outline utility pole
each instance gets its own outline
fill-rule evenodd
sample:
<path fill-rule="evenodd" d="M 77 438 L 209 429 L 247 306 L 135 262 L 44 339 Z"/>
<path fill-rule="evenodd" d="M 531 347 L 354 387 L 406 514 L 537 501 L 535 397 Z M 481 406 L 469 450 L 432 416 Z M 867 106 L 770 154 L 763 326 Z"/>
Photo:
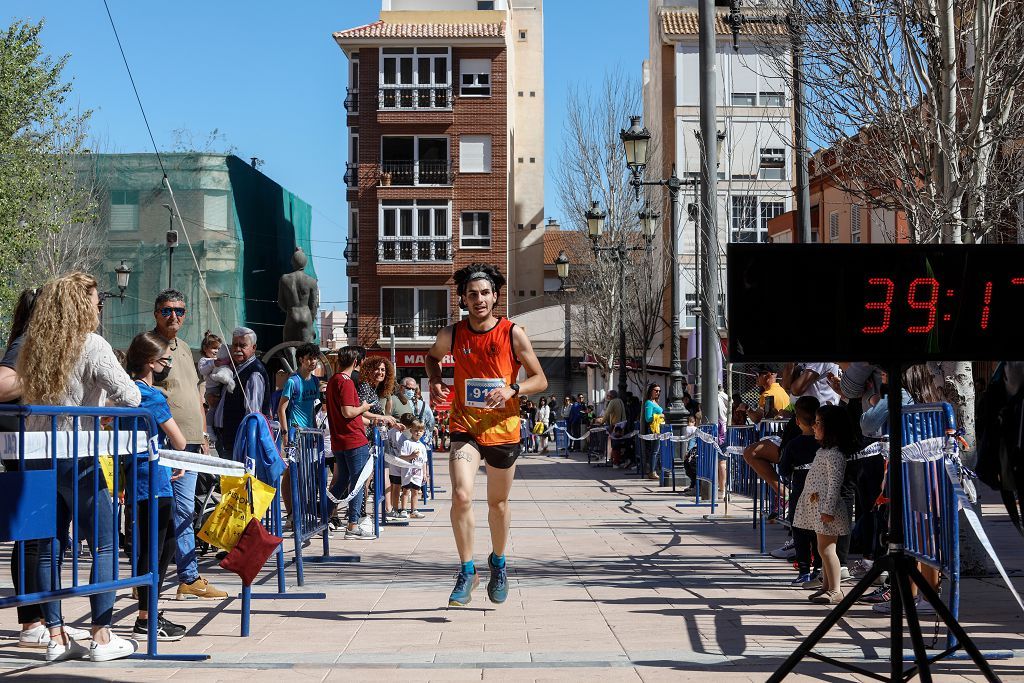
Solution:
<path fill-rule="evenodd" d="M 703 266 L 701 273 L 703 296 L 701 304 L 701 401 L 704 423 L 717 425 L 719 421 L 718 410 L 718 383 L 720 359 L 720 340 L 718 328 L 718 303 L 720 299 L 719 278 L 719 247 L 717 217 L 717 139 L 716 66 L 715 59 L 716 47 L 715 0 L 700 0 L 698 11 L 700 87 L 700 128 L 702 141 L 700 189 L 701 203 L 701 243 L 703 255 Z"/>

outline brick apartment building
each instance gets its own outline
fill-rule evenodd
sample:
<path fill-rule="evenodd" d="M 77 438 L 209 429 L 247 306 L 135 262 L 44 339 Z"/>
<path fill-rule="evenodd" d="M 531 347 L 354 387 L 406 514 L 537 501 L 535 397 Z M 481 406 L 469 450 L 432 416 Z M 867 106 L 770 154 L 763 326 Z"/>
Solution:
<path fill-rule="evenodd" d="M 350 289 L 349 339 L 371 348 L 389 348 L 393 326 L 395 347 L 407 358 L 428 347 L 439 329 L 461 317 L 451 275 L 458 269 L 473 262 L 493 263 L 509 276 L 509 285 L 499 302 L 499 315 L 517 311 L 530 291 L 543 290 L 543 43 L 541 2 L 442 0 L 383 0 L 380 21 L 333 34 L 349 61 L 349 93 L 346 100 L 349 152 L 345 178 L 349 215 L 349 239 L 345 252 Z"/>

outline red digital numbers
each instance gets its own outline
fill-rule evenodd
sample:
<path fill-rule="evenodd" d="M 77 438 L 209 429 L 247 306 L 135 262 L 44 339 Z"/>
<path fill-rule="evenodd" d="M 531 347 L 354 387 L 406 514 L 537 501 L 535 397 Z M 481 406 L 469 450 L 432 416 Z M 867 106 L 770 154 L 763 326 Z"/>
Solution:
<path fill-rule="evenodd" d="M 937 305 L 939 294 L 939 282 L 934 278 L 916 278 L 910 284 L 907 296 L 907 302 L 910 308 L 916 310 L 923 310 L 928 312 L 927 322 L 922 325 L 911 325 L 906 328 L 907 333 L 914 334 L 927 334 L 934 329 L 937 317 Z M 929 288 L 930 292 L 925 300 L 920 300 L 918 292 L 923 288 Z"/>
<path fill-rule="evenodd" d="M 895 284 L 893 280 L 888 278 L 868 278 L 868 286 L 884 287 L 885 293 L 881 301 L 876 301 L 866 302 L 864 306 L 867 311 L 881 311 L 881 320 L 879 324 L 875 325 L 866 325 L 861 330 L 863 334 L 882 334 L 886 332 L 890 326 L 892 314 L 892 303 L 894 298 Z"/>
<path fill-rule="evenodd" d="M 990 314 L 990 307 L 992 296 L 993 286 L 993 282 L 989 281 L 985 285 L 983 300 L 983 304 L 981 316 L 980 326 L 982 330 L 986 330 L 988 326 Z"/>

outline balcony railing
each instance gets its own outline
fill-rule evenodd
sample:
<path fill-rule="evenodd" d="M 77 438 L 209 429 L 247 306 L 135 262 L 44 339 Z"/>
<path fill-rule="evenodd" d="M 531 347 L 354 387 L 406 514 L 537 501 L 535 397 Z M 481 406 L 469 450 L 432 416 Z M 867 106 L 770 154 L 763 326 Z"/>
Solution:
<path fill-rule="evenodd" d="M 426 311 L 417 316 L 382 316 L 381 321 L 381 329 L 380 338 L 389 338 L 391 331 L 390 329 L 393 325 L 395 337 L 401 339 L 413 339 L 429 337 L 436 337 L 439 331 L 449 324 L 448 316 L 438 313 L 436 317 Z"/>
<path fill-rule="evenodd" d="M 453 255 L 451 239 L 447 237 L 443 238 L 419 237 L 381 237 L 378 242 L 378 261 L 382 263 L 414 263 L 418 262 L 451 263 Z"/>
<path fill-rule="evenodd" d="M 381 185 L 407 186 L 424 185 L 452 185 L 452 173 L 450 161 L 411 161 L 403 160 L 401 161 L 381 161 Z"/>
<path fill-rule="evenodd" d="M 349 114 L 354 114 L 358 113 L 359 105 L 359 91 L 352 91 L 346 88 L 346 96 L 343 103 L 344 107 Z"/>
<path fill-rule="evenodd" d="M 379 93 L 378 107 L 382 110 L 450 110 L 452 106 L 452 89 L 450 85 L 433 85 L 429 86 L 389 84 L 380 86 Z"/>
<path fill-rule="evenodd" d="M 346 171 L 343 177 L 343 180 L 346 185 L 351 188 L 357 187 L 359 183 L 359 164 L 355 164 L 350 162 L 346 162 Z"/>
<path fill-rule="evenodd" d="M 358 262 L 358 253 L 359 241 L 354 239 L 348 239 L 344 250 L 343 251 L 343 256 L 349 264 L 354 264 Z"/>

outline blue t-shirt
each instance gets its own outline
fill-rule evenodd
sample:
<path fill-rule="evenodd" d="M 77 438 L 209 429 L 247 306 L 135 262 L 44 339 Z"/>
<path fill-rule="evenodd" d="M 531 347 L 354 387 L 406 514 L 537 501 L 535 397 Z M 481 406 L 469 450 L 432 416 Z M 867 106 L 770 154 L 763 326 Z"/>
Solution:
<path fill-rule="evenodd" d="M 172 418 L 166 398 L 162 392 L 140 380 L 135 381 L 141 393 L 140 408 L 149 409 L 160 426 Z M 156 496 L 162 498 L 170 498 L 174 496 L 171 484 L 171 468 L 161 465 L 156 465 L 153 469 L 153 478 L 152 484 L 155 489 Z M 150 482 L 150 464 L 147 452 L 138 454 L 139 458 L 138 467 L 138 477 L 135 488 L 135 493 L 139 501 L 148 498 Z M 166 441 L 162 431 L 159 440 L 161 446 Z"/>
<path fill-rule="evenodd" d="M 282 390 L 282 398 L 287 398 L 289 402 L 287 408 L 288 427 L 311 428 L 315 426 L 314 403 L 320 394 L 318 378 L 311 376 L 304 381 L 299 374 L 294 374 L 289 377 Z"/>

